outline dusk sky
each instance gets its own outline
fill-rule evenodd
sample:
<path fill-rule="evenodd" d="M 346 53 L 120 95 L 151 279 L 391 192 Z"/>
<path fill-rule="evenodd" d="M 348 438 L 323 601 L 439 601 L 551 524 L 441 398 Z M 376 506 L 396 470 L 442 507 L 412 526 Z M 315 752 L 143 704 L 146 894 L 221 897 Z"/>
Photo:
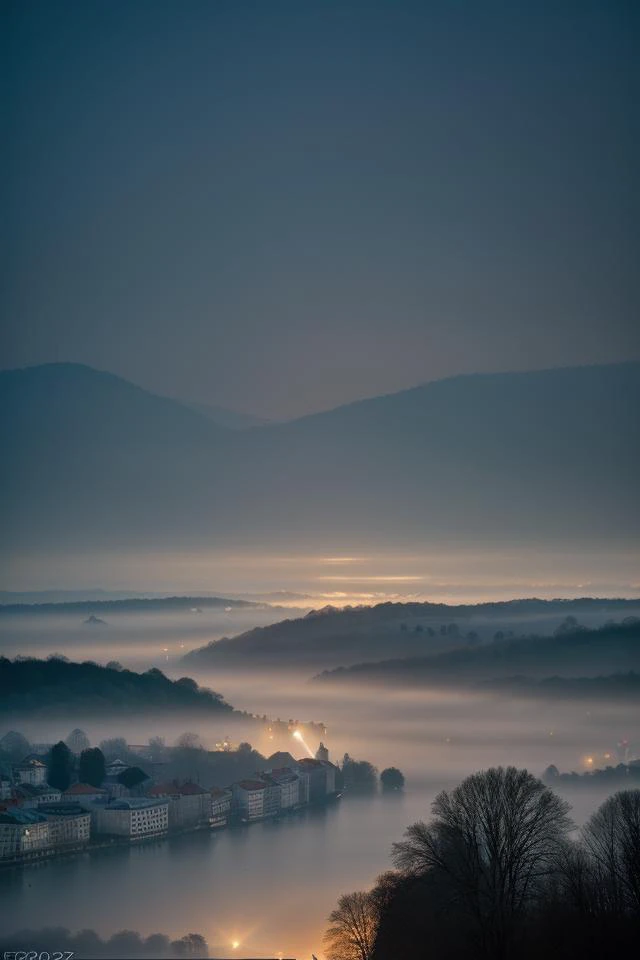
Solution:
<path fill-rule="evenodd" d="M 640 357 L 638 242 L 640 147 L 638 37 L 640 5 L 633 0 L 463 2 L 244 0 L 28 3 L 3 3 L 0 58 L 3 72 L 2 281 L 5 320 L 0 347 L 3 368 L 68 359 L 112 371 L 156 392 L 274 417 L 289 417 L 453 374 L 622 360 Z"/>

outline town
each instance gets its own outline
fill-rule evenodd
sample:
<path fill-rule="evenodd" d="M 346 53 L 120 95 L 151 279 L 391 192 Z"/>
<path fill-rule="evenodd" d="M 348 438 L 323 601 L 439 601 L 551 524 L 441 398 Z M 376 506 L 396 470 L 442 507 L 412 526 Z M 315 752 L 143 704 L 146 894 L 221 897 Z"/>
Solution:
<path fill-rule="evenodd" d="M 0 866 L 20 865 L 58 855 L 118 843 L 133 843 L 183 832 L 245 824 L 291 814 L 310 805 L 325 803 L 340 796 L 341 770 L 329 761 L 328 749 L 321 743 L 315 755 L 296 760 L 290 752 L 279 751 L 268 758 L 255 775 L 224 786 L 204 786 L 190 779 L 163 780 L 157 770 L 162 764 L 149 762 L 150 773 L 117 757 L 106 762 L 100 749 L 91 748 L 84 732 L 74 729 L 65 742 L 33 745 L 35 750 L 16 763 L 4 764 L 5 773 L 0 773 Z M 92 784 L 77 777 L 63 790 L 48 782 L 57 779 L 50 771 L 57 755 L 66 752 L 71 762 L 70 769 L 81 771 L 93 768 Z M 129 746 L 129 751 L 138 751 L 142 765 L 152 758 L 148 748 Z M 223 749 L 228 753 L 231 744 L 226 738 Z M 1 743 L 13 735 L 8 733 Z"/>

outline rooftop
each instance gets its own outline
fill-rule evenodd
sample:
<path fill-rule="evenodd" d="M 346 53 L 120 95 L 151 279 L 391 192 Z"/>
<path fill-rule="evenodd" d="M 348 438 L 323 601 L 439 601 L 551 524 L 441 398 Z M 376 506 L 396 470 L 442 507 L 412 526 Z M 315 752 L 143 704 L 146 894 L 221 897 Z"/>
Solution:
<path fill-rule="evenodd" d="M 40 759 L 33 757 L 29 757 L 24 760 L 20 763 L 15 765 L 14 769 L 19 770 L 26 770 L 47 766 Z"/>
<path fill-rule="evenodd" d="M 13 808 L 11 812 L 7 811 L 0 811 L 0 823 L 10 824 L 27 825 L 37 823 L 46 822 L 46 817 L 35 810 L 17 808 Z"/>
<path fill-rule="evenodd" d="M 278 783 L 285 783 L 299 781 L 299 775 L 285 768 L 284 769 L 269 771 L 267 772 L 270 777 Z"/>
<path fill-rule="evenodd" d="M 176 780 L 153 785 L 147 792 L 148 795 L 157 797 L 164 796 L 184 796 L 203 795 L 209 793 L 206 789 L 197 784 L 190 781 L 186 781 L 181 784 Z"/>
<path fill-rule="evenodd" d="M 79 804 L 71 802 L 52 802 L 39 805 L 38 811 L 48 816 L 59 816 L 63 817 L 70 816 L 90 816 L 90 813 L 82 808 Z"/>
<path fill-rule="evenodd" d="M 224 797 L 228 797 L 232 792 L 228 789 L 223 789 L 216 787 L 212 787 L 209 792 L 214 799 Z"/>
<path fill-rule="evenodd" d="M 271 786 L 277 786 L 277 780 L 268 773 L 267 772 L 259 774 L 260 778 L 266 785 Z"/>
<path fill-rule="evenodd" d="M 289 752 L 279 751 L 271 755 L 268 759 L 269 766 L 276 766 L 280 767 L 285 766 L 295 766 L 297 762 Z"/>
<path fill-rule="evenodd" d="M 129 810 L 160 807 L 165 805 L 160 801 L 147 798 L 123 798 L 112 801 L 103 808 L 105 810 Z"/>
<path fill-rule="evenodd" d="M 256 780 L 243 780 L 234 785 L 240 788 L 249 791 L 261 790 L 266 788 L 266 784 L 264 782 Z"/>
<path fill-rule="evenodd" d="M 104 794 L 107 792 L 101 788 L 97 788 L 85 783 L 74 783 L 67 790 L 63 792 L 63 796 L 67 797 L 68 796 L 96 795 Z"/>
<path fill-rule="evenodd" d="M 20 783 L 15 785 L 14 790 L 16 793 L 28 798 L 36 798 L 47 795 L 56 794 L 60 795 L 60 791 L 47 785 L 35 785 L 28 783 Z"/>

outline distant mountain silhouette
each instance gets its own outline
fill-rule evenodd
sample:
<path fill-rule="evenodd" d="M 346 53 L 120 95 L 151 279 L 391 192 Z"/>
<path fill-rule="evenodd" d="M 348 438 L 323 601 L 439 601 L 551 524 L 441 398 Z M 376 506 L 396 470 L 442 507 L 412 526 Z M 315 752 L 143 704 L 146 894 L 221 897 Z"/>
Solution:
<path fill-rule="evenodd" d="M 36 614 L 47 616 L 52 614 L 79 613 L 97 611 L 103 613 L 161 613 L 190 612 L 195 609 L 210 608 L 259 609 L 264 608 L 263 604 L 243 600 L 214 597 L 200 597 L 177 596 L 173 597 L 143 597 L 122 599 L 28 602 L 0 603 L 0 615 L 26 614 L 30 616 Z M 96 616 L 92 615 L 84 622 L 95 622 Z M 269 610 L 277 611 L 282 608 L 270 605 Z"/>
<path fill-rule="evenodd" d="M 187 401 L 182 401 L 184 405 L 205 416 L 218 425 L 225 428 L 235 430 L 243 430 L 266 425 L 271 421 L 251 414 L 247 414 L 215 405 L 205 404 Z"/>
<path fill-rule="evenodd" d="M 0 484 L 3 538 L 8 547 L 47 548 L 60 544 L 98 547 L 209 545 L 274 542 L 303 545 L 329 543 L 425 544 L 431 540 L 547 538 L 636 538 L 640 532 L 637 411 L 640 407 L 640 362 L 537 372 L 456 377 L 286 423 L 249 430 L 228 430 L 181 403 L 148 393 L 114 376 L 74 364 L 55 364 L 0 373 L 0 437 L 3 463 Z"/>

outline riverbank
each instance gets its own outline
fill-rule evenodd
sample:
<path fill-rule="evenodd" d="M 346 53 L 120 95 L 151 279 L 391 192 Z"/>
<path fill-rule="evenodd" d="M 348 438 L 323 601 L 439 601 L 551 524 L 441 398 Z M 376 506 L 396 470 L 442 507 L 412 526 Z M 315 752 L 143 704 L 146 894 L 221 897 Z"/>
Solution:
<path fill-rule="evenodd" d="M 342 794 L 334 793 L 323 800 L 297 806 L 277 813 L 271 816 L 261 817 L 249 820 L 236 815 L 230 816 L 226 824 L 214 823 L 201 823 L 185 828 L 159 832 L 138 837 L 115 836 L 111 837 L 101 836 L 90 840 L 86 843 L 69 845 L 62 848 L 47 848 L 40 851 L 33 851 L 21 857 L 0 860 L 0 871 L 19 870 L 26 867 L 42 865 L 55 860 L 72 859 L 86 853 L 108 849 L 139 846 L 156 841 L 165 841 L 182 836 L 200 833 L 220 832 L 226 829 L 239 829 L 259 823 L 276 822 L 301 814 L 311 809 L 315 809 L 335 803 L 341 798 Z"/>

